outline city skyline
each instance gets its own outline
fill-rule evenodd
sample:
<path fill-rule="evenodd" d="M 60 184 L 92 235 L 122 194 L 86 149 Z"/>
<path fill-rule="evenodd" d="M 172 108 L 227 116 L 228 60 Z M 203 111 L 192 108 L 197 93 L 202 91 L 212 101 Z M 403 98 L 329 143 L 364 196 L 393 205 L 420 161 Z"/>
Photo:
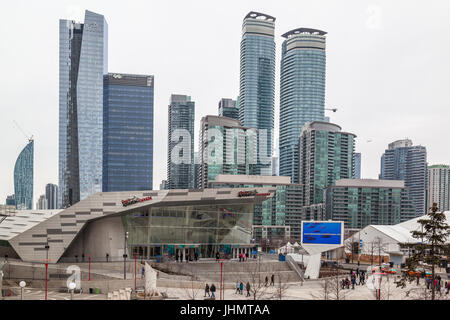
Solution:
<path fill-rule="evenodd" d="M 322 17 L 318 16 L 318 7 L 306 8 L 304 14 L 297 18 L 281 6 L 271 8 L 265 3 L 253 2 L 225 10 L 224 17 L 215 17 L 208 25 L 218 26 L 213 31 L 227 38 L 217 42 L 208 43 L 209 50 L 203 51 L 205 46 L 196 49 L 196 33 L 190 33 L 183 45 L 190 47 L 185 57 L 169 58 L 161 63 L 165 67 L 170 67 L 167 62 L 173 62 L 174 68 L 191 77 L 193 68 L 197 68 L 199 75 L 187 85 L 185 76 L 172 82 L 179 74 L 173 75 L 171 68 L 164 70 L 156 68 L 161 61 L 153 57 L 151 53 L 135 53 L 143 48 L 139 38 L 146 36 L 156 39 L 160 36 L 154 27 L 142 33 L 135 21 L 141 14 L 136 10 L 130 10 L 133 14 L 132 23 L 128 24 L 122 19 L 118 8 L 104 2 L 100 5 L 80 2 L 78 9 L 92 11 L 104 15 L 109 25 L 109 40 L 110 70 L 155 75 L 158 85 L 155 91 L 155 133 L 161 132 L 159 137 L 155 136 L 155 150 L 162 150 L 155 158 L 153 186 L 157 189 L 160 181 L 166 177 L 165 164 L 167 141 L 165 111 L 170 94 L 174 92 L 194 96 L 196 103 L 195 139 L 194 145 L 197 150 L 199 119 L 208 114 L 215 114 L 217 102 L 221 97 L 234 97 L 238 94 L 239 46 L 242 18 L 250 11 L 264 12 L 277 18 L 275 36 L 276 50 L 275 77 L 275 91 L 279 90 L 279 67 L 281 40 L 280 34 L 299 25 L 327 30 L 327 76 L 326 107 L 337 107 L 339 112 L 331 114 L 331 122 L 341 125 L 357 135 L 356 151 L 364 154 L 363 168 L 364 178 L 377 177 L 379 170 L 379 158 L 389 142 L 409 137 L 418 145 L 427 146 L 428 164 L 449 163 L 450 155 L 437 137 L 449 134 L 449 129 L 445 127 L 445 113 L 432 117 L 424 118 L 424 108 L 428 114 L 439 113 L 450 100 L 444 96 L 445 90 L 438 90 L 448 86 L 449 65 L 430 66 L 427 62 L 446 56 L 450 50 L 449 44 L 440 44 L 439 49 L 415 43 L 411 37 L 418 37 L 423 34 L 438 39 L 439 33 L 433 34 L 433 30 L 441 29 L 444 22 L 431 20 L 419 30 L 407 26 L 416 18 L 407 19 L 408 14 L 419 16 L 449 12 L 447 3 L 425 8 L 414 8 L 414 4 L 406 8 L 404 26 L 394 24 L 396 10 L 404 9 L 401 5 L 384 2 L 377 7 L 381 9 L 382 17 L 379 27 L 373 21 L 376 14 L 368 12 L 369 4 L 354 4 L 358 19 L 350 20 L 360 26 L 346 33 L 347 24 L 340 25 L 327 13 Z M 12 124 L 12 119 L 17 120 L 23 128 L 36 135 L 34 200 L 44 192 L 44 186 L 50 182 L 57 182 L 57 107 L 57 70 L 58 66 L 57 57 L 58 47 L 57 24 L 59 19 L 84 20 L 76 14 L 77 9 L 62 2 L 53 10 L 46 10 L 47 4 L 40 4 L 33 12 L 34 19 L 24 19 L 31 21 L 38 20 L 49 36 L 44 40 L 42 66 L 23 60 L 18 66 L 14 54 L 21 49 L 20 39 L 26 35 L 19 28 L 14 41 L 6 37 L 7 48 L 0 50 L 3 61 L 11 61 L 12 70 L 6 65 L 6 72 L 14 70 L 15 76 L 7 82 L 2 82 L 4 90 L 1 112 L 9 115 L 1 119 L 0 136 L 9 138 L 2 141 L 6 156 L 0 163 L 0 170 L 3 179 L 0 188 L 0 198 L 12 194 L 13 163 L 26 141 Z M 204 58 L 215 60 L 212 47 L 226 50 L 223 66 L 213 66 L 212 71 L 203 71 L 202 67 Z M 27 86 L 27 80 L 18 76 L 26 73 L 36 85 L 32 100 L 18 91 L 23 86 Z M 202 8 L 197 4 L 187 11 L 181 9 L 175 15 L 189 13 L 200 19 L 210 19 L 202 12 L 191 12 Z M 368 36 L 357 46 L 342 42 L 354 32 L 361 36 Z M 277 142 L 279 104 L 276 92 L 275 103 L 275 146 Z M 117 51 L 117 44 L 126 40 L 130 50 Z M 343 71 L 350 73 L 349 78 L 361 72 L 353 82 L 346 78 L 341 80 Z M 37 81 L 42 74 L 54 74 L 53 80 Z M 127 40 L 126 36 L 131 30 L 139 34 L 137 38 Z M 124 59 L 123 55 L 133 53 L 139 56 L 132 59 Z M 173 44 L 162 42 L 167 54 Z M 42 121 L 36 117 L 41 112 L 49 115 Z M 346 54 L 353 58 L 350 65 L 346 64 L 349 60 L 341 59 Z M 206 4 L 204 11 L 220 12 Z M 3 22 L 15 26 L 12 20 L 5 16 Z M 193 30 L 198 26 L 194 21 L 187 26 Z M 386 55 L 387 46 L 397 48 Z M 332 4 L 327 7 L 336 9 L 339 17 L 339 7 Z M 10 11 L 17 11 L 21 7 L 12 5 Z M 224 74 L 222 81 L 214 74 Z M 50 65 L 50 70 L 45 72 L 42 68 Z M 394 38 L 386 34 L 394 30 Z M 374 89 L 373 84 L 375 79 L 379 86 Z M 169 8 L 161 7 L 155 9 L 165 11 Z M 412 76 L 422 71 L 422 77 Z M 194 60 L 191 66 L 186 65 L 189 60 Z M 397 39 L 398 32 L 402 34 L 402 39 Z M 205 85 L 211 85 L 210 90 L 205 90 Z M 382 112 L 391 112 L 387 118 Z M 380 95 L 380 86 L 383 91 L 385 96 Z M 224 86 L 225 81 L 233 84 Z"/>

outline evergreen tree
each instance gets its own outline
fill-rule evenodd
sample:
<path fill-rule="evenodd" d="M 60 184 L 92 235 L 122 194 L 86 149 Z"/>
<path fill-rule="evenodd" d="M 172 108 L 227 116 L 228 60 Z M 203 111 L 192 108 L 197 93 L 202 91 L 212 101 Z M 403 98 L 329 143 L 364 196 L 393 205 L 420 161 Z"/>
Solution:
<path fill-rule="evenodd" d="M 438 212 L 437 203 L 433 203 L 427 218 L 420 219 L 416 222 L 421 226 L 421 231 L 411 231 L 412 237 L 418 239 L 418 243 L 405 243 L 401 244 L 401 248 L 408 248 L 409 250 L 413 250 L 413 255 L 407 259 L 407 272 L 403 273 L 402 277 L 396 282 L 397 286 L 404 288 L 408 279 L 410 283 L 416 277 L 414 274 L 415 269 L 423 264 L 431 266 L 432 273 L 431 284 L 432 294 L 430 299 L 435 300 L 435 267 L 438 266 L 442 257 L 450 254 L 450 245 L 446 243 L 450 233 L 450 228 L 446 221 L 446 217 L 444 212 Z"/>

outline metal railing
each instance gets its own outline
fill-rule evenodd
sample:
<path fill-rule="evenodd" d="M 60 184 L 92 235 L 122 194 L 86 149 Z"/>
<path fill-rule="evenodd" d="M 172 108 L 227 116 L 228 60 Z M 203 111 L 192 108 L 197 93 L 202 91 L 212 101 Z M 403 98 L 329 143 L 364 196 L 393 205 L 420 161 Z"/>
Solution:
<path fill-rule="evenodd" d="M 301 284 L 303 285 L 304 279 L 304 274 L 303 270 L 299 267 L 297 262 L 291 257 L 293 256 L 287 255 L 286 256 L 286 261 L 291 268 L 293 270 L 298 274 L 301 280 Z"/>

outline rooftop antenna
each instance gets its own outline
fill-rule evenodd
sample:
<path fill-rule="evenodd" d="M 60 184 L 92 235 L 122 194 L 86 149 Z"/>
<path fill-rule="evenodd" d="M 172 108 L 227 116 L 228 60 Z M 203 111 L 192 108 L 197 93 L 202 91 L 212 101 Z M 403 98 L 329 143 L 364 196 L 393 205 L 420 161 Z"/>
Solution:
<path fill-rule="evenodd" d="M 28 140 L 29 142 L 33 141 L 33 135 L 29 136 L 25 133 L 25 132 L 14 119 L 13 122 L 14 122 L 16 126 Z"/>

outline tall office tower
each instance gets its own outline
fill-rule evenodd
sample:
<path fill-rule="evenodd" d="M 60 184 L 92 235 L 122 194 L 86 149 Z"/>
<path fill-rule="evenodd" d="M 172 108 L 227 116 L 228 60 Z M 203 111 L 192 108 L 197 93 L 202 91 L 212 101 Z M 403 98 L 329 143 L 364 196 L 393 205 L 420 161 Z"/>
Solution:
<path fill-rule="evenodd" d="M 353 178 L 357 179 L 361 179 L 361 153 L 354 153 L 354 161 L 355 165 L 354 176 Z"/>
<path fill-rule="evenodd" d="M 47 206 L 45 195 L 41 195 L 38 200 L 36 204 L 36 209 L 39 210 L 43 210 L 48 209 Z"/>
<path fill-rule="evenodd" d="M 162 180 L 160 184 L 160 190 L 166 190 L 168 189 L 167 180 Z"/>
<path fill-rule="evenodd" d="M 382 156 L 381 161 L 381 170 L 380 179 L 395 180 L 405 180 L 405 186 L 410 188 L 410 194 L 414 204 L 417 217 L 426 214 L 427 210 L 426 206 L 427 194 L 427 179 L 428 175 L 427 170 L 427 161 L 426 148 L 422 146 L 413 146 L 412 141 L 408 139 L 398 140 L 388 145 L 388 148 Z"/>
<path fill-rule="evenodd" d="M 33 190 L 34 168 L 34 140 L 30 139 L 28 144 L 24 148 L 19 155 L 16 161 L 14 169 L 14 190 L 15 204 L 17 209 L 22 210 L 31 210 L 33 207 Z"/>
<path fill-rule="evenodd" d="M 231 118 L 208 115 L 202 118 L 199 141 L 199 161 L 198 187 L 201 189 L 207 188 L 209 182 L 214 180 L 218 174 L 242 175 L 248 175 L 251 169 L 255 143 L 256 134 L 254 133 L 254 129 L 250 129 L 242 127 L 240 121 Z"/>
<path fill-rule="evenodd" d="M 142 75 L 109 73 L 104 80 L 104 91 L 105 101 L 104 105 L 103 136 L 103 192 L 120 191 L 153 190 L 153 130 L 154 108 L 154 77 L 150 75 Z"/>
<path fill-rule="evenodd" d="M 219 116 L 231 118 L 238 120 L 239 120 L 239 108 L 237 104 L 236 100 L 226 98 L 222 98 L 219 102 L 218 108 L 218 112 Z"/>
<path fill-rule="evenodd" d="M 404 185 L 404 181 L 398 180 L 356 179 L 340 179 L 330 186 L 326 188 L 325 194 L 326 214 L 325 219 L 329 219 L 337 221 L 345 221 L 345 228 L 356 228 L 361 229 L 370 224 L 383 225 L 393 225 L 414 218 L 415 211 L 409 193 L 409 189 Z"/>
<path fill-rule="evenodd" d="M 279 160 L 278 156 L 273 156 L 272 159 L 272 176 L 279 176 Z"/>
<path fill-rule="evenodd" d="M 168 189 L 194 189 L 194 131 L 195 109 L 195 102 L 191 100 L 191 96 L 171 94 L 170 104 L 168 108 L 168 155 L 167 159 Z"/>
<path fill-rule="evenodd" d="M 12 195 L 7 196 L 5 204 L 8 206 L 15 206 L 16 204 L 15 200 L 15 196 L 14 194 Z"/>
<path fill-rule="evenodd" d="M 433 203 L 437 203 L 439 210 L 450 211 L 450 165 L 433 165 L 428 167 L 428 195 L 427 208 L 431 207 Z"/>
<path fill-rule="evenodd" d="M 50 184 L 50 183 L 46 185 L 45 191 L 46 205 L 46 209 L 56 209 L 58 208 L 57 204 L 58 194 L 58 186 L 54 184 Z"/>
<path fill-rule="evenodd" d="M 303 125 L 308 122 L 317 121 L 324 121 L 326 58 L 325 46 L 326 42 L 326 32 L 318 30 L 305 28 L 299 28 L 283 34 L 284 40 L 282 46 L 282 52 L 280 82 L 280 123 L 279 127 L 280 175 L 291 177 L 293 183 L 298 183 L 298 141 Z"/>
<path fill-rule="evenodd" d="M 304 197 L 304 205 L 307 206 L 324 202 L 324 192 L 325 188 L 333 184 L 336 180 L 343 179 L 351 179 L 354 175 L 354 152 L 356 135 L 351 133 L 341 131 L 341 127 L 335 124 L 324 122 L 316 121 L 311 123 L 307 123 L 303 128 L 299 140 L 299 182 L 305 186 Z"/>
<path fill-rule="evenodd" d="M 59 29 L 59 194 L 58 201 L 60 209 L 70 206 L 96 192 L 102 192 L 103 136 L 103 106 L 104 100 L 103 79 L 107 72 L 107 55 L 108 26 L 103 16 L 86 10 L 84 24 L 69 20 L 60 20 Z"/>
<path fill-rule="evenodd" d="M 275 18 L 268 15 L 252 11 L 246 15 L 243 21 L 242 32 L 242 37 L 240 51 L 240 92 L 239 119 L 244 127 L 258 129 L 257 150 L 257 163 L 254 167 L 252 174 L 261 175 L 272 175 L 271 160 L 273 149 L 274 107 L 275 69 L 275 44 L 274 40 Z"/>
<path fill-rule="evenodd" d="M 199 152 L 194 152 L 194 189 L 199 189 L 199 178 L 200 166 L 200 161 Z"/>

